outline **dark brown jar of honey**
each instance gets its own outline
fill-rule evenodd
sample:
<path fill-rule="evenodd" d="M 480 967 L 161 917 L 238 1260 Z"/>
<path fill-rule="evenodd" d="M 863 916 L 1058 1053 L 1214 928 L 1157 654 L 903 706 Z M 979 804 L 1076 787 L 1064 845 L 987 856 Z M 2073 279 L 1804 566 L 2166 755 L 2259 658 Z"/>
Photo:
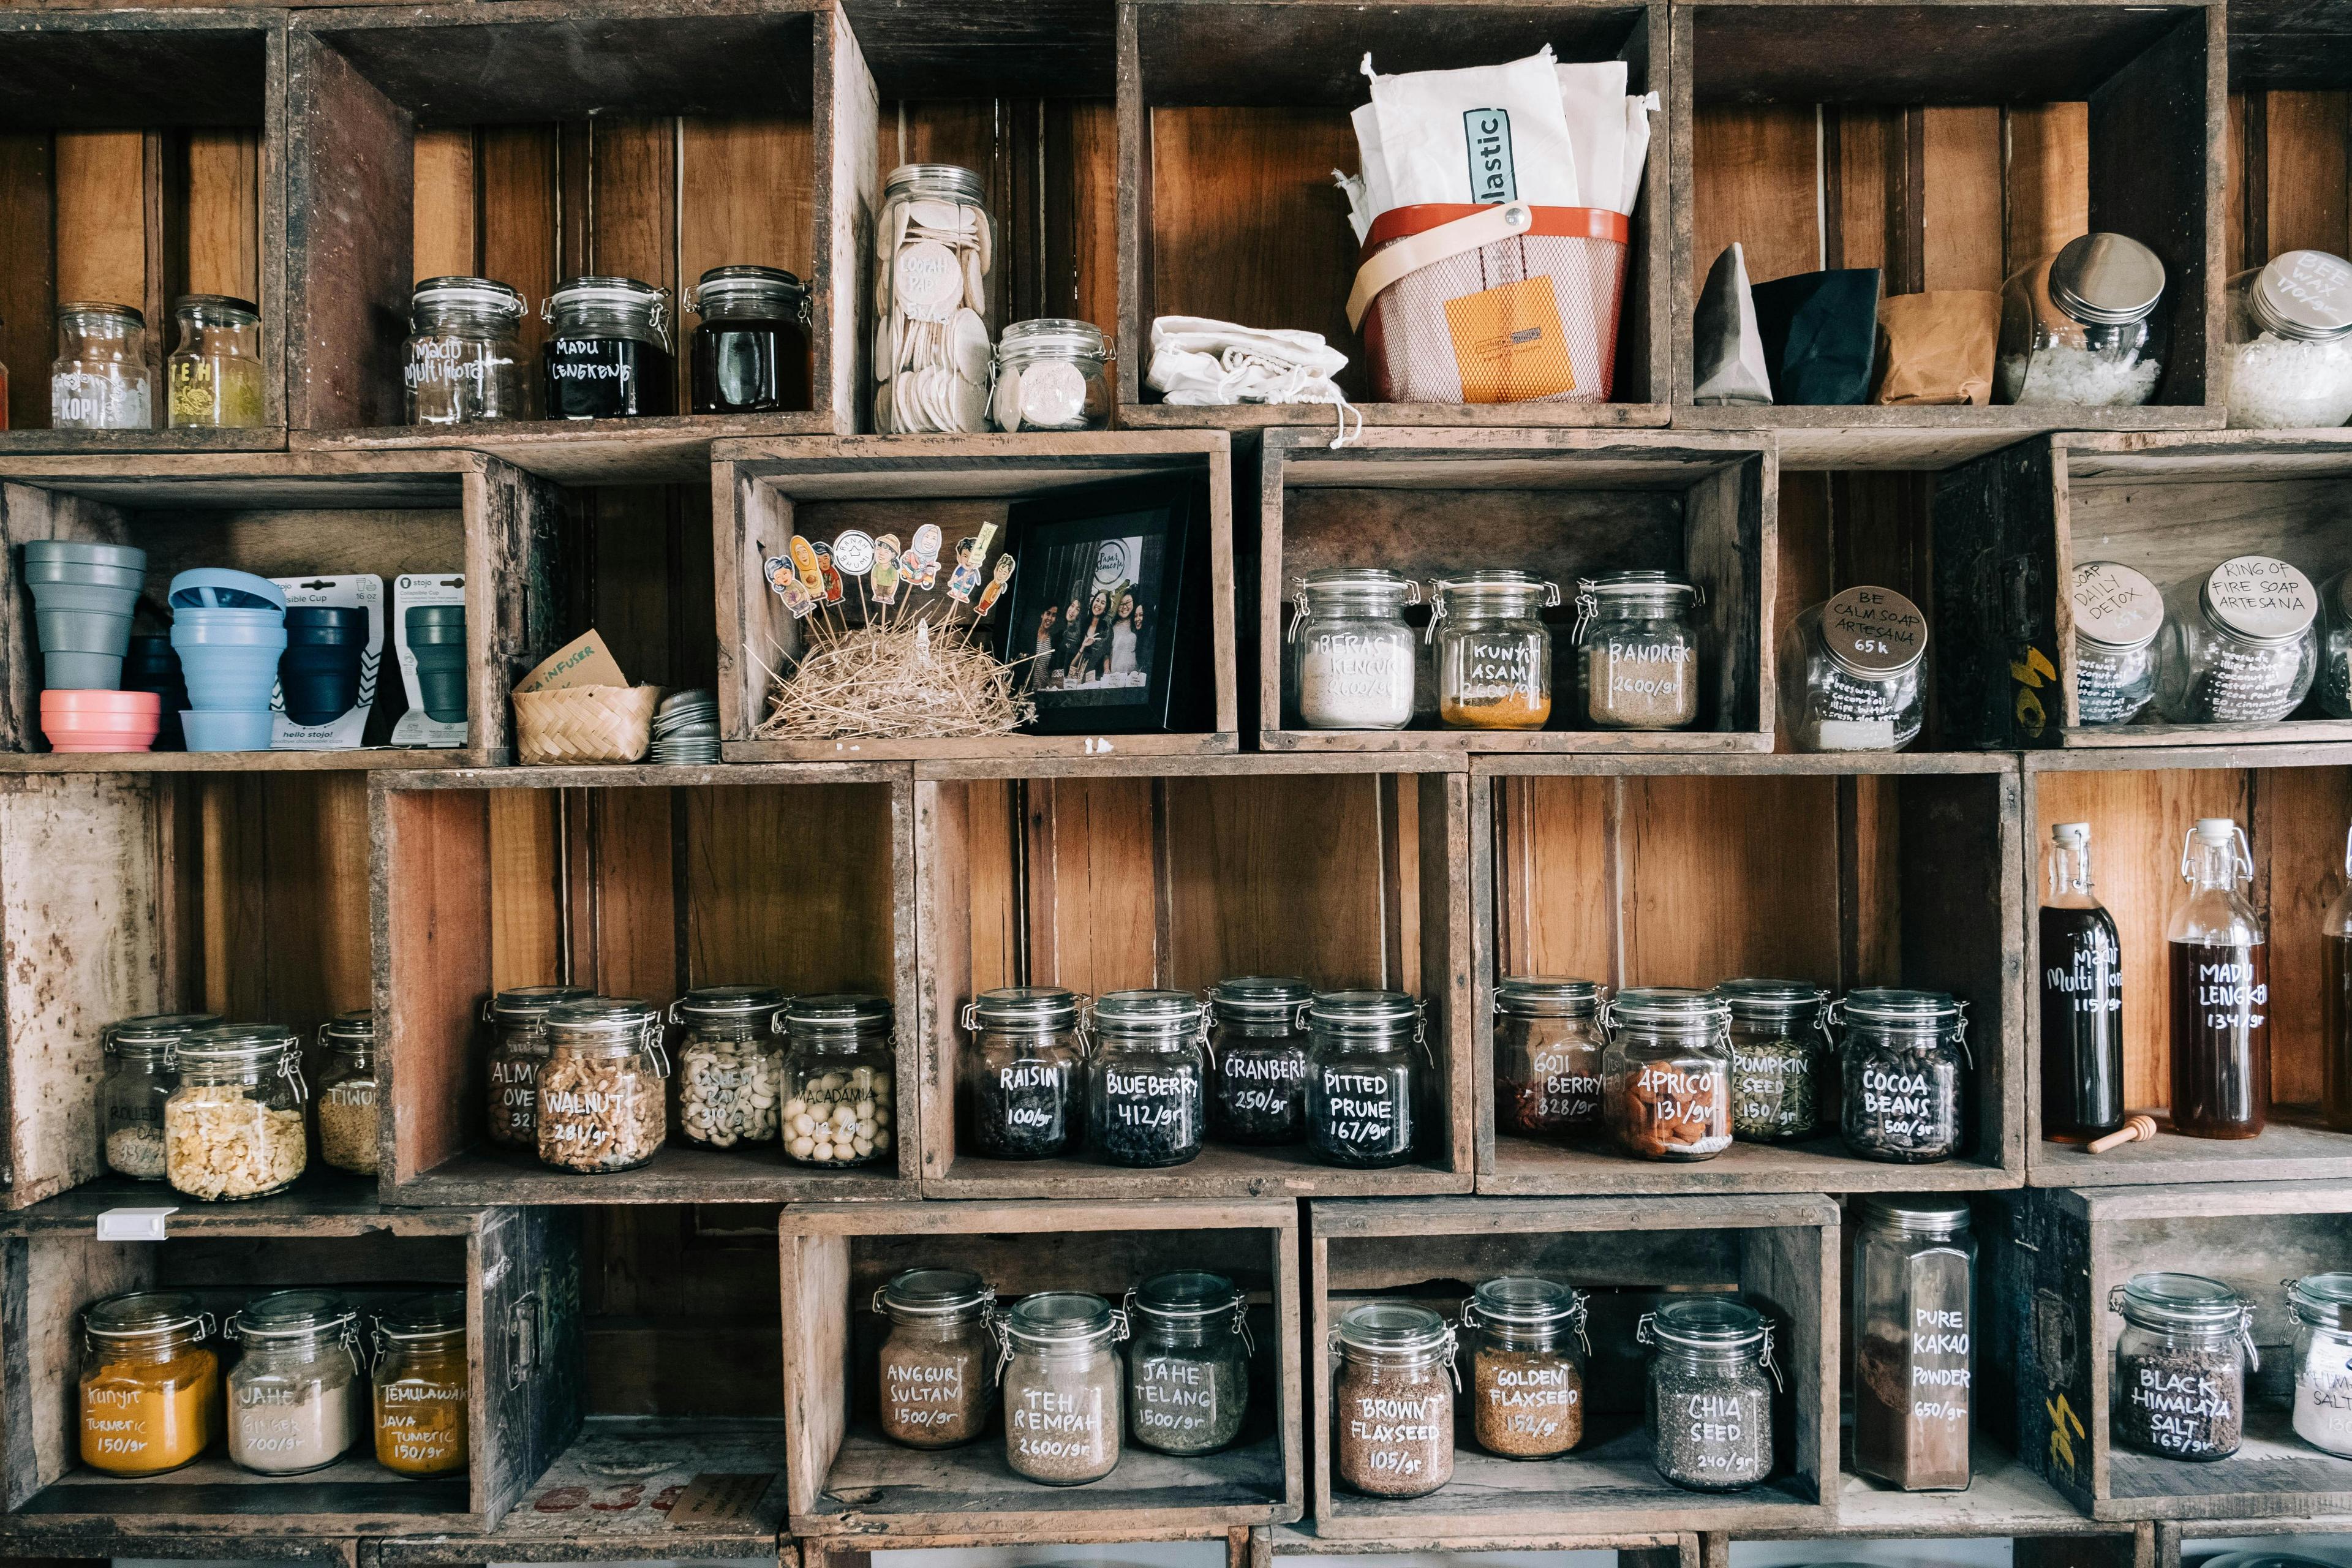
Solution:
<path fill-rule="evenodd" d="M 809 290 L 792 272 L 774 268 L 745 265 L 717 268 L 705 272 L 687 298 L 687 306 L 700 317 L 690 348 L 692 412 L 698 414 L 806 411 L 813 402 Z"/>

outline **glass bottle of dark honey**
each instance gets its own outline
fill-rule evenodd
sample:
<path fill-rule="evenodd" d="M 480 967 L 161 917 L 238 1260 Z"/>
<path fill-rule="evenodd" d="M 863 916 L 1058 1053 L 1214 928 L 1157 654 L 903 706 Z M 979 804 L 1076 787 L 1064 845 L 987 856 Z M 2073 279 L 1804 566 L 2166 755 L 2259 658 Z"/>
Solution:
<path fill-rule="evenodd" d="M 2039 948 L 2042 1122 L 2044 1138 L 2063 1142 L 2084 1142 L 2118 1129 L 2125 1120 L 2123 1065 L 2123 978 L 2117 925 L 2093 892 L 2088 823 L 2065 823 L 2053 826 L 2048 860 L 2048 891 L 2039 913 Z"/>
<path fill-rule="evenodd" d="M 2239 889 L 2253 873 L 2244 832 L 2230 818 L 2199 819 L 2184 844 L 2181 871 L 2191 890 L 2168 924 L 2170 1114 L 2174 1132 L 2219 1140 L 2258 1137 L 2266 1122 L 2271 1086 L 2267 944 L 2259 916 Z"/>
<path fill-rule="evenodd" d="M 2347 837 L 2345 888 L 2325 916 L 2322 935 L 2322 1113 L 2328 1127 L 2339 1131 L 2352 1131 L 2352 837 Z"/>

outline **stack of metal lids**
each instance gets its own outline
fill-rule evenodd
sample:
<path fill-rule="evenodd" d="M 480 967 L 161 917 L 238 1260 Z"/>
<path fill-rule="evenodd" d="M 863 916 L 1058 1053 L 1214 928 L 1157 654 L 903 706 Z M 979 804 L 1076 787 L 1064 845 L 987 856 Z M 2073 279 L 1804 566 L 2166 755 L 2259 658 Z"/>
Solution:
<path fill-rule="evenodd" d="M 674 692 L 660 701 L 652 722 L 650 761 L 660 765 L 684 766 L 715 764 L 720 760 L 715 693 L 708 689 L 695 689 Z"/>

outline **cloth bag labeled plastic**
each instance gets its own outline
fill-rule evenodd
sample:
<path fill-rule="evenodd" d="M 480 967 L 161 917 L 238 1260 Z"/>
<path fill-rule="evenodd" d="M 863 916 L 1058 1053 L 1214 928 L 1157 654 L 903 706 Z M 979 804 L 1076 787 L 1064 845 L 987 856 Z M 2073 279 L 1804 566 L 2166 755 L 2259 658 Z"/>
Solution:
<path fill-rule="evenodd" d="M 1800 274 L 1753 286 L 1752 297 L 1775 403 L 1783 405 L 1837 405 L 1863 404 L 1870 395 L 1876 343 L 1880 271 L 1870 268 Z"/>
<path fill-rule="evenodd" d="M 1697 405 L 1769 405 L 1774 398 L 1741 245 L 1733 242 L 1716 258 L 1705 283 L 1694 314 L 1694 403 Z"/>

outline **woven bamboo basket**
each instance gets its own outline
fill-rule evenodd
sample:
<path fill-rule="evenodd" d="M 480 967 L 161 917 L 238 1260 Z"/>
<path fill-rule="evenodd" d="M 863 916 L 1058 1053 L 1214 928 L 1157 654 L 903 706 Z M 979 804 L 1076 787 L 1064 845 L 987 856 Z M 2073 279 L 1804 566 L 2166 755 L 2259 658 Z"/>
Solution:
<path fill-rule="evenodd" d="M 643 759 L 649 748 L 651 722 L 662 689 L 656 686 L 643 685 L 633 687 L 585 686 L 513 695 L 519 756 L 524 763 L 633 763 Z"/>

